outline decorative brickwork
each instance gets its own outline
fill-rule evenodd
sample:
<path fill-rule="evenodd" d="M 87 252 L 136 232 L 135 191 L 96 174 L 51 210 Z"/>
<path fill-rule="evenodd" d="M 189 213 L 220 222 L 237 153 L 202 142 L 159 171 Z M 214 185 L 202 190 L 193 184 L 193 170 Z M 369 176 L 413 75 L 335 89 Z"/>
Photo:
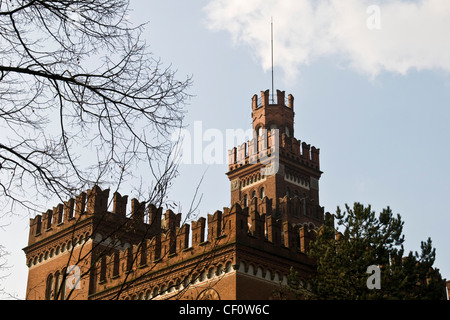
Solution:
<path fill-rule="evenodd" d="M 316 230 L 324 222 L 324 209 L 319 206 L 318 183 L 321 173 L 319 169 L 319 150 L 293 138 L 293 97 L 284 98 L 284 92 L 277 91 L 277 105 L 270 105 L 267 91 L 262 93 L 261 100 L 254 96 L 252 101 L 254 130 L 272 125 L 286 128 L 281 135 L 262 130 L 253 140 L 231 150 L 228 176 L 231 182 L 232 206 L 193 221 L 179 213 L 159 208 L 132 198 L 128 209 L 128 197 L 115 192 L 110 200 L 109 189 L 102 190 L 98 185 L 30 220 L 29 245 L 24 249 L 29 269 L 27 299 L 199 299 L 268 299 L 281 284 L 285 283 L 292 266 L 305 279 L 314 272 L 314 261 L 307 256 L 309 243 L 315 238 Z M 267 170 L 269 165 L 279 165 L 278 170 Z M 279 154 L 278 163 L 274 164 L 273 155 Z"/>
<path fill-rule="evenodd" d="M 272 200 L 272 207 L 270 213 L 276 215 L 282 214 L 293 223 L 309 223 L 317 227 L 323 224 L 323 209 L 319 205 L 319 180 L 321 175 L 319 159 L 319 149 L 293 137 L 294 109 L 294 99 L 291 94 L 285 100 L 285 93 L 277 90 L 276 104 L 269 104 L 269 90 L 262 92 L 260 99 L 254 94 L 252 101 L 252 112 L 254 135 L 252 139 L 228 151 L 229 157 L 229 170 L 227 174 L 231 184 L 231 203 L 239 202 L 244 208 L 253 197 L 263 198 L 265 196 Z M 298 199 L 288 204 L 287 200 L 283 201 L 284 197 Z"/>

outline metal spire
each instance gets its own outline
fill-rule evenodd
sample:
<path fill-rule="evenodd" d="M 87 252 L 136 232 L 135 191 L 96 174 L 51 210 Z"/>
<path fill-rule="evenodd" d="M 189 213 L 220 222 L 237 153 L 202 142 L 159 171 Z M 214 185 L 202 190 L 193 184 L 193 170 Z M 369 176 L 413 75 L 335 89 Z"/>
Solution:
<path fill-rule="evenodd" d="M 272 74 L 272 103 L 274 103 L 274 78 L 273 55 L 273 17 L 271 17 L 271 56 Z"/>

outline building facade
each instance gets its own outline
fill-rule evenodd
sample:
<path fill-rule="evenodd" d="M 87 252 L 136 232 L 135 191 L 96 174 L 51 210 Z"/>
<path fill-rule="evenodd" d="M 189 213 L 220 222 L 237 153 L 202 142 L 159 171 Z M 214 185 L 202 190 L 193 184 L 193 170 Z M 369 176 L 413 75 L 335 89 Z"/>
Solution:
<path fill-rule="evenodd" d="M 115 299 L 219 299 L 236 300 L 273 298 L 275 292 L 287 284 L 287 277 L 293 267 L 304 280 L 314 273 L 314 262 L 308 255 L 308 243 L 315 238 L 315 230 L 324 223 L 324 210 L 319 204 L 319 180 L 321 175 L 318 149 L 294 138 L 294 97 L 278 91 L 271 96 L 268 90 L 252 97 L 253 138 L 229 151 L 229 169 L 226 174 L 230 180 L 231 200 L 232 206 L 186 224 L 183 215 L 132 199 L 128 210 L 128 197 L 115 192 L 110 198 L 110 191 L 96 186 L 30 220 L 29 243 L 24 250 L 28 267 L 27 299 L 78 299 L 82 300 Z"/>

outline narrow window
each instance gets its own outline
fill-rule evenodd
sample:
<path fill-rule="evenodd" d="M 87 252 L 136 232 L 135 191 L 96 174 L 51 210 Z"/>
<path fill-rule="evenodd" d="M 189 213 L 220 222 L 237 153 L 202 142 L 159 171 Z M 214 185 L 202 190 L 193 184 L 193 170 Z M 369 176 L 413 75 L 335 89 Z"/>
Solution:
<path fill-rule="evenodd" d="M 263 134 L 263 130 L 262 132 L 263 129 L 261 125 L 257 130 L 257 135 L 260 136 Z"/>
<path fill-rule="evenodd" d="M 101 258 L 100 265 L 100 283 L 106 281 L 106 257 L 104 254 Z"/>
<path fill-rule="evenodd" d="M 113 277 L 118 276 L 119 274 L 119 267 L 120 263 L 119 259 L 120 259 L 119 253 L 117 250 L 114 254 L 113 272 Z"/>
<path fill-rule="evenodd" d="M 65 268 L 64 267 L 62 271 L 61 282 L 61 287 L 60 300 L 65 300 L 66 298 L 66 285 L 67 273 L 67 269 Z"/>
<path fill-rule="evenodd" d="M 52 213 L 50 210 L 47 215 L 47 229 L 50 229 L 51 228 L 52 220 Z"/>
<path fill-rule="evenodd" d="M 64 218 L 63 210 L 60 210 L 58 213 L 58 224 L 64 223 L 63 222 L 63 216 Z"/>
<path fill-rule="evenodd" d="M 147 263 L 147 245 L 145 241 L 144 241 L 141 246 L 141 250 L 140 264 L 141 266 L 145 266 Z"/>
<path fill-rule="evenodd" d="M 55 285 L 54 294 L 54 299 L 57 300 L 60 294 L 59 289 L 60 291 L 60 287 L 61 277 L 59 271 L 55 273 L 55 278 L 54 283 L 55 281 L 54 287 Z"/>
<path fill-rule="evenodd" d="M 126 271 L 128 272 L 132 271 L 133 258 L 133 254 L 132 247 L 130 248 L 128 248 L 127 253 L 127 260 Z"/>
<path fill-rule="evenodd" d="M 47 300 L 51 300 L 53 297 L 53 274 L 51 274 L 47 277 L 46 286 L 45 299 Z"/>
<path fill-rule="evenodd" d="M 41 216 L 37 216 L 36 229 L 36 235 L 39 235 L 41 232 L 42 223 Z"/>

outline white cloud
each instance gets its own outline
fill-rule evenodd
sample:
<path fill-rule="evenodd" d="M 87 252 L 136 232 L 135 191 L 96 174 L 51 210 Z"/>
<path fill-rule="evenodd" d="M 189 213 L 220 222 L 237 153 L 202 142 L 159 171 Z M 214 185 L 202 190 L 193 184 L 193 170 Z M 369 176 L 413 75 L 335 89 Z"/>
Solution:
<path fill-rule="evenodd" d="M 207 26 L 213 30 L 224 30 L 230 33 L 234 42 L 250 46 L 265 71 L 271 68 L 270 47 L 270 21 L 272 16 L 274 21 L 274 64 L 283 70 L 288 80 L 297 75 L 300 66 L 309 64 L 320 57 L 339 56 L 339 64 L 343 63 L 350 68 L 373 77 L 384 71 L 405 74 L 411 70 L 427 70 L 438 69 L 450 72 L 450 42 L 448 37 L 450 29 L 450 0 L 391 0 L 387 1 L 365 0 L 212 0 L 205 8 Z M 373 8 L 379 8 L 379 13 Z"/>

